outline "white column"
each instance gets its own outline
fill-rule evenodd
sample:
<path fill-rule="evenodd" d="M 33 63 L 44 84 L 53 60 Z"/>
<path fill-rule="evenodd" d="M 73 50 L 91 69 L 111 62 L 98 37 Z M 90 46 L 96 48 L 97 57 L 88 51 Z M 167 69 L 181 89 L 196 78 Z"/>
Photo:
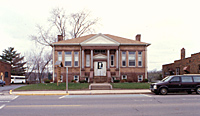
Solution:
<path fill-rule="evenodd" d="M 84 50 L 82 50 L 82 69 L 84 69 Z"/>
<path fill-rule="evenodd" d="M 107 67 L 109 70 L 110 66 L 110 61 L 109 63 L 110 53 L 108 49 L 107 51 Z"/>
<path fill-rule="evenodd" d="M 118 50 L 116 50 L 116 67 L 117 69 L 119 65 L 119 61 Z"/>
<path fill-rule="evenodd" d="M 91 50 L 91 69 L 93 69 L 93 50 Z"/>

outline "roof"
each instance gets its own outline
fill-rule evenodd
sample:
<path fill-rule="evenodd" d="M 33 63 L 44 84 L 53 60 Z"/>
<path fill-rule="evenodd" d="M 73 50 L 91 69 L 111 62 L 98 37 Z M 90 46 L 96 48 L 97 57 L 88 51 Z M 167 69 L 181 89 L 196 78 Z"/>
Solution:
<path fill-rule="evenodd" d="M 113 40 L 117 42 L 121 45 L 143 45 L 147 46 L 151 44 L 147 43 L 144 42 L 138 41 L 131 39 L 129 39 L 125 38 L 112 35 L 108 34 L 103 34 L 99 33 L 101 34 L 92 34 L 76 38 L 65 40 L 53 43 L 53 45 L 79 45 L 85 41 L 86 41 L 95 37 L 101 36 L 106 37 Z"/>

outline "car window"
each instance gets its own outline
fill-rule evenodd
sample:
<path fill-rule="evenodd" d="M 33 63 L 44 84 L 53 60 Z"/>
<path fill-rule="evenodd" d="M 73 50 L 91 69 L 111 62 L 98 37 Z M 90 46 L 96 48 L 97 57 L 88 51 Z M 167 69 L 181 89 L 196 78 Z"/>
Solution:
<path fill-rule="evenodd" d="M 193 82 L 192 77 L 186 76 L 188 77 L 181 77 L 182 82 Z"/>
<path fill-rule="evenodd" d="M 180 78 L 178 77 L 173 77 L 170 82 L 180 82 Z"/>
<path fill-rule="evenodd" d="M 195 83 L 196 82 L 200 82 L 200 77 L 193 77 Z"/>

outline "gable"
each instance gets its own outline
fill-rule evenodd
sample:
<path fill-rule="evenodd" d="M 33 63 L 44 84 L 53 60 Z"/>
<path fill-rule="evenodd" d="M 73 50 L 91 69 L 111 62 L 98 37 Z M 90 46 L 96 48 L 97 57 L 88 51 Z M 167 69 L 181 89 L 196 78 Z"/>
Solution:
<path fill-rule="evenodd" d="M 93 57 L 95 59 L 107 59 L 107 56 L 102 54 L 98 54 Z"/>
<path fill-rule="evenodd" d="M 89 39 L 82 42 L 81 45 L 84 46 L 92 45 L 97 46 L 119 46 L 119 43 L 116 41 L 102 34 L 97 34 L 97 35 Z"/>

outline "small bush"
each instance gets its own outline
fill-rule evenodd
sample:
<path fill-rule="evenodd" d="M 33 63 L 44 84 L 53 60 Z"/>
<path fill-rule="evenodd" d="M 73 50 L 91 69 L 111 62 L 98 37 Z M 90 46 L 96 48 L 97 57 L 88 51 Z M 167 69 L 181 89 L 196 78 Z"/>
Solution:
<path fill-rule="evenodd" d="M 127 79 L 123 79 L 122 81 L 121 79 L 121 83 L 127 82 Z"/>
<path fill-rule="evenodd" d="M 114 80 L 114 83 L 119 83 L 121 81 L 119 80 Z"/>
<path fill-rule="evenodd" d="M 46 79 L 44 79 L 45 84 L 46 83 L 50 83 L 50 81 L 47 77 Z"/>
<path fill-rule="evenodd" d="M 144 82 L 148 82 L 148 79 L 144 79 Z"/>
<path fill-rule="evenodd" d="M 73 80 L 70 82 L 75 83 L 76 83 L 76 80 Z"/>
<path fill-rule="evenodd" d="M 85 80 L 81 80 L 80 83 L 87 83 L 87 81 Z"/>

